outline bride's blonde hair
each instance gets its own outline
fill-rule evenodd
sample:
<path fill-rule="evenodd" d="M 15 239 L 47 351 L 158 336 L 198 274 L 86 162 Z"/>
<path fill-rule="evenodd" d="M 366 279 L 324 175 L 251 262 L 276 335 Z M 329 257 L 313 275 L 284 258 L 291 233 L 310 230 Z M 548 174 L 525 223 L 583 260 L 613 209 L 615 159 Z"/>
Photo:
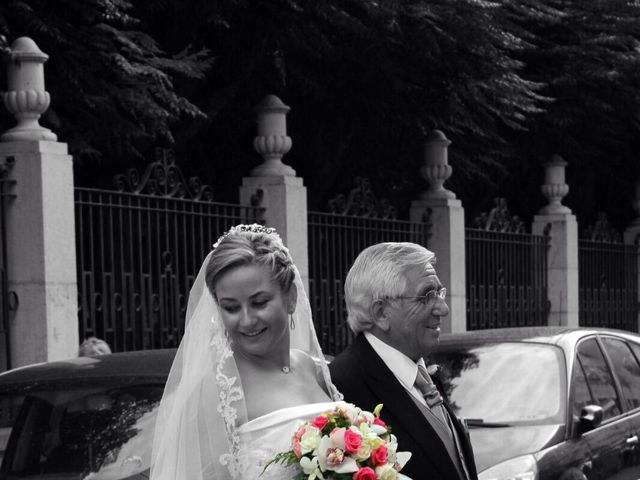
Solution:
<path fill-rule="evenodd" d="M 272 229 L 264 229 L 267 231 L 246 231 L 242 230 L 232 231 L 224 235 L 215 246 L 206 269 L 205 281 L 209 291 L 216 301 L 215 286 L 220 276 L 231 269 L 246 265 L 265 265 L 271 269 L 272 277 L 280 286 L 283 292 L 288 292 L 293 284 L 295 273 L 293 260 L 278 234 Z"/>

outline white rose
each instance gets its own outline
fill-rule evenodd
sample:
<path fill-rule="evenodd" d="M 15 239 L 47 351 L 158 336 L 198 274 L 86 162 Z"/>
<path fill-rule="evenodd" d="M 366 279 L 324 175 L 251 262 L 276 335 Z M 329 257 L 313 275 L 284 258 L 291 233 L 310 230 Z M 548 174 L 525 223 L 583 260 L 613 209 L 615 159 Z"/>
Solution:
<path fill-rule="evenodd" d="M 368 459 L 371 453 L 372 449 L 371 445 L 369 442 L 363 441 L 358 450 L 352 454 L 355 458 L 356 460 L 361 461 Z"/>
<path fill-rule="evenodd" d="M 322 435 L 320 430 L 312 426 L 308 426 L 305 432 L 302 436 L 300 440 L 300 445 L 302 454 L 312 452 L 319 446 Z"/>
<path fill-rule="evenodd" d="M 397 472 L 390 463 L 385 465 L 379 466 L 375 468 L 376 476 L 377 474 L 377 479 L 382 480 L 396 480 L 397 476 Z"/>

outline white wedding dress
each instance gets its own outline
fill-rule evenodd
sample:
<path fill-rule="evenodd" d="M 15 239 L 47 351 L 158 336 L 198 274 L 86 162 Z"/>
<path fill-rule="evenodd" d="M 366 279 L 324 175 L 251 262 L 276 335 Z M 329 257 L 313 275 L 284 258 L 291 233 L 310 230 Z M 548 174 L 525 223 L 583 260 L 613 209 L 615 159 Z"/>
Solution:
<path fill-rule="evenodd" d="M 279 453 L 291 449 L 291 438 L 301 424 L 314 419 L 320 413 L 333 409 L 338 402 L 326 402 L 320 403 L 308 404 L 280 409 L 254 419 L 241 426 L 238 431 L 243 441 L 244 472 L 241 480 L 284 480 L 293 478 L 300 470 L 298 465 L 285 466 L 281 464 L 272 464 L 264 471 L 265 465 Z M 412 480 L 408 476 L 398 473 L 397 480 Z"/>
<path fill-rule="evenodd" d="M 291 439 L 301 424 L 312 420 L 319 414 L 333 408 L 342 397 L 331 381 L 329 370 L 316 335 L 309 302 L 299 271 L 293 264 L 296 304 L 289 323 L 289 350 L 300 350 L 316 361 L 320 369 L 320 385 L 326 386 L 332 401 L 302 405 L 280 409 L 248 421 L 244 390 L 233 350 L 233 343 L 226 330 L 220 310 L 206 284 L 207 267 L 215 253 L 222 249 L 227 238 L 233 235 L 245 236 L 253 241 L 270 243 L 272 250 L 279 248 L 290 257 L 275 231 L 259 225 L 238 225 L 221 237 L 205 259 L 190 292 L 185 321 L 185 332 L 173 362 L 158 412 L 154 433 L 150 476 L 151 480 L 285 480 L 295 477 L 301 467 L 273 464 L 262 474 L 265 466 L 277 454 L 291 449 Z"/>
<path fill-rule="evenodd" d="M 286 467 L 281 464 L 271 464 L 262 475 L 265 466 L 276 454 L 291 449 L 291 438 L 301 424 L 314 419 L 317 415 L 334 407 L 337 402 L 323 402 L 280 409 L 249 421 L 240 427 L 238 431 L 243 441 L 245 467 L 242 480 L 283 480 L 293 478 L 298 471 L 299 467 L 294 465 Z"/>

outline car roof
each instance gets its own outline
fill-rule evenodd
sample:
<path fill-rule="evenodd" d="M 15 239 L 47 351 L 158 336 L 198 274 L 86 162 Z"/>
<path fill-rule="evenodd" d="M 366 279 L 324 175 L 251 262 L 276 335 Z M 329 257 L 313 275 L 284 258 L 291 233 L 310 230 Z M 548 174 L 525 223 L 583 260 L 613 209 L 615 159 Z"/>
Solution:
<path fill-rule="evenodd" d="M 449 346 L 458 345 L 477 345 L 502 342 L 548 343 L 561 346 L 574 344 L 580 338 L 595 334 L 611 334 L 640 342 L 640 335 L 627 331 L 604 328 L 576 327 L 548 326 L 537 326 L 533 327 L 521 327 L 475 330 L 462 333 L 442 334 L 440 338 L 440 348 L 445 349 Z"/>
<path fill-rule="evenodd" d="M 160 349 L 156 350 L 137 351 L 94 356 L 70 358 L 66 360 L 29 365 L 10 370 L 0 374 L 0 392 L 17 391 L 22 389 L 33 390 L 49 388 L 52 384 L 87 383 L 98 381 L 108 382 L 112 381 L 146 383 L 165 383 L 177 349 Z"/>

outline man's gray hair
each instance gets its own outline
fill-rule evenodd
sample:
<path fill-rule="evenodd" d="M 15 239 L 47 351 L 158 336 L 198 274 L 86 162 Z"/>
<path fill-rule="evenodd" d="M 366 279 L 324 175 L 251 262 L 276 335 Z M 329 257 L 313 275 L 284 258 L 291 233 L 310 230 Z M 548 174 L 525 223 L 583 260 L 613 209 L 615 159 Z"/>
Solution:
<path fill-rule="evenodd" d="M 373 321 L 370 316 L 369 309 L 373 302 L 380 299 L 397 297 L 406 294 L 407 288 L 406 272 L 410 267 L 421 266 L 426 269 L 435 262 L 435 254 L 422 246 L 414 243 L 406 242 L 385 242 L 368 247 L 359 254 L 348 273 L 345 282 L 345 299 L 348 316 L 348 324 L 355 334 L 370 330 L 373 326 Z"/>

